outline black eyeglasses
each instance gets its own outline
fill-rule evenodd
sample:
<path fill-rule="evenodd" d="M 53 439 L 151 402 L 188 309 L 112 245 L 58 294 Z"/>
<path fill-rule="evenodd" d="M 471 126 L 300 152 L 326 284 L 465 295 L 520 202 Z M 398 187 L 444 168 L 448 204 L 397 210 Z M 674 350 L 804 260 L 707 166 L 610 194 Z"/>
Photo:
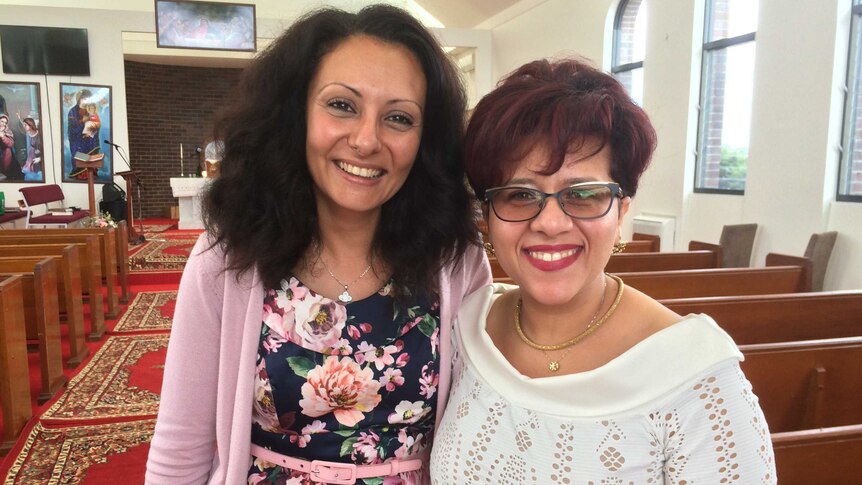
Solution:
<path fill-rule="evenodd" d="M 555 193 L 546 193 L 530 187 L 514 186 L 499 187 L 486 190 L 484 200 L 490 204 L 494 212 L 499 219 L 509 222 L 521 222 L 533 219 L 539 215 L 544 207 L 548 198 L 556 198 L 563 212 L 572 218 L 585 220 L 601 218 L 609 212 L 615 198 L 625 197 L 618 183 L 609 182 L 584 182 L 567 187 Z"/>

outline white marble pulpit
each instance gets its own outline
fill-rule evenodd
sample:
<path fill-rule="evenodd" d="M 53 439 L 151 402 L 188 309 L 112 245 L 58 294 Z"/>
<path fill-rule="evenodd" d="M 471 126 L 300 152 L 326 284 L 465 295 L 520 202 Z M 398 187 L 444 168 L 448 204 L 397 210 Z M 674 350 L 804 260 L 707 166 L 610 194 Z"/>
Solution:
<path fill-rule="evenodd" d="M 206 178 L 189 177 L 187 178 L 169 178 L 173 196 L 179 199 L 179 216 L 178 229 L 203 229 L 204 227 L 201 215 L 201 199 L 202 191 L 205 186 L 211 180 Z"/>

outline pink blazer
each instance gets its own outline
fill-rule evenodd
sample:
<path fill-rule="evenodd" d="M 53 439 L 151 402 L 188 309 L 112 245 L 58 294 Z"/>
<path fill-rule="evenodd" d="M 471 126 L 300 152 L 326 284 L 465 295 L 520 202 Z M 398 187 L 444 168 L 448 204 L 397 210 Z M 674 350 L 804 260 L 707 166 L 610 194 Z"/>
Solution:
<path fill-rule="evenodd" d="M 251 464 L 250 447 L 254 367 L 262 318 L 263 288 L 255 272 L 249 272 L 237 281 L 235 272 L 223 272 L 225 255 L 217 248 L 206 250 L 208 243 L 205 233 L 198 240 L 187 263 L 181 280 L 165 367 L 160 407 L 148 458 L 145 484 L 237 484 L 246 482 L 248 469 Z M 491 275 L 487 260 L 481 248 L 471 247 L 458 267 L 447 266 L 440 274 L 441 316 L 441 364 L 438 392 L 437 423 L 442 419 L 450 385 L 452 354 L 452 323 L 464 296 L 490 283 Z"/>

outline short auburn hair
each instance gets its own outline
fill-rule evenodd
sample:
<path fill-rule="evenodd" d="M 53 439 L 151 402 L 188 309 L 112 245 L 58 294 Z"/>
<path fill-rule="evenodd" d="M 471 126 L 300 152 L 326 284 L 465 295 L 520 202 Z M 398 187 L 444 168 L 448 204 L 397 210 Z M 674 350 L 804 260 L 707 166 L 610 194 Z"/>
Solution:
<path fill-rule="evenodd" d="M 589 141 L 598 140 L 595 154 L 608 144 L 611 152 L 611 177 L 621 186 L 625 195 L 632 196 L 636 193 L 640 176 L 648 165 L 656 145 L 656 133 L 646 113 L 630 97 L 623 86 L 612 76 L 600 71 L 581 58 L 554 61 L 538 60 L 525 64 L 506 77 L 478 103 L 468 125 L 465 141 L 465 160 L 468 177 L 477 197 L 483 200 L 485 190 L 505 184 L 517 168 L 517 164 L 538 144 L 546 147 L 549 157 L 543 175 L 553 174 L 560 169 L 568 153 L 576 152 Z"/>

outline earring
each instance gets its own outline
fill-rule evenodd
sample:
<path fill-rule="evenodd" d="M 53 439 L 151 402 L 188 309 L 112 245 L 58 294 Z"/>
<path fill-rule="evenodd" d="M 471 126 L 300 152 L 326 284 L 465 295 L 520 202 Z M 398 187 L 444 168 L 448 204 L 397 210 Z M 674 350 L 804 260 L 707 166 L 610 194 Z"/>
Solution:
<path fill-rule="evenodd" d="M 492 243 L 490 242 L 486 242 L 482 245 L 486 253 L 489 257 L 494 256 L 495 256 L 495 250 Z"/>
<path fill-rule="evenodd" d="M 612 254 L 618 254 L 624 251 L 626 247 L 627 243 L 624 241 L 620 240 L 619 242 L 615 243 L 612 249 Z"/>

